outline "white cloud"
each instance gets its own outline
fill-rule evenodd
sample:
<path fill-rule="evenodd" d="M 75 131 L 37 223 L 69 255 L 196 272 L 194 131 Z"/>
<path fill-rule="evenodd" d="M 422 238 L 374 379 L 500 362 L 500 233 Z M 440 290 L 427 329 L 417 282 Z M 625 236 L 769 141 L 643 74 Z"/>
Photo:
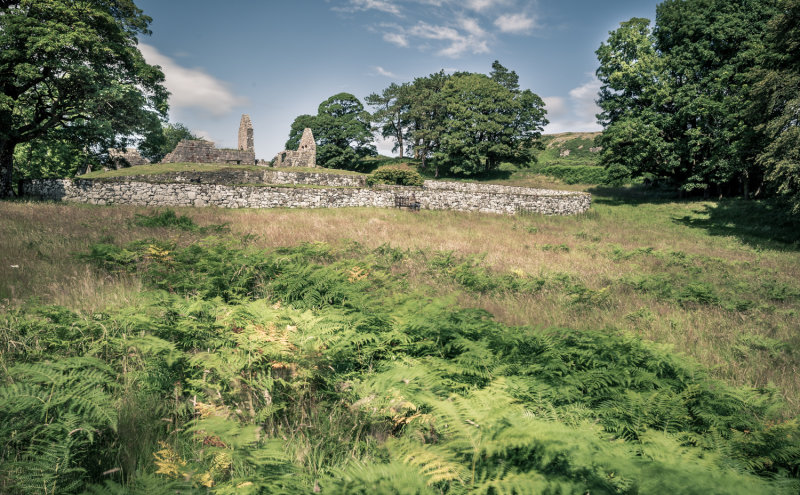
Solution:
<path fill-rule="evenodd" d="M 494 24 L 504 33 L 528 33 L 535 25 L 535 20 L 522 13 L 515 14 L 508 14 L 502 15 L 495 20 Z"/>
<path fill-rule="evenodd" d="M 590 81 L 569 91 L 568 98 L 557 96 L 543 98 L 548 112 L 547 117 L 551 123 L 545 128 L 545 132 L 550 133 L 569 132 L 589 132 L 602 130 L 602 126 L 597 123 L 596 115 L 602 110 L 595 104 L 601 84 L 596 78 L 592 77 Z"/>
<path fill-rule="evenodd" d="M 393 78 L 397 78 L 396 74 L 393 73 L 387 70 L 380 66 L 375 66 L 374 69 L 377 74 L 383 76 Z"/>
<path fill-rule="evenodd" d="M 228 88 L 226 84 L 200 69 L 191 69 L 183 67 L 169 57 L 162 54 L 153 46 L 146 44 L 140 44 L 139 48 L 148 64 L 160 66 L 165 75 L 165 86 L 170 92 L 170 105 L 171 109 L 198 108 L 204 110 L 215 116 L 220 116 L 230 112 L 236 107 L 247 103 L 246 99 L 237 96 Z"/>
<path fill-rule="evenodd" d="M 468 18 L 462 18 L 459 22 L 460 27 L 473 36 L 478 38 L 482 38 L 486 36 L 486 32 L 482 29 L 476 19 Z"/>
<path fill-rule="evenodd" d="M 408 47 L 409 43 L 405 35 L 397 33 L 387 33 L 383 35 L 383 39 L 388 42 L 396 45 L 402 47 Z"/>
<path fill-rule="evenodd" d="M 568 110 L 565 98 L 557 96 L 550 97 L 546 97 L 542 98 L 545 104 L 545 107 L 547 111 L 547 118 L 550 120 L 558 119 L 562 118 L 568 114 Z"/>
<path fill-rule="evenodd" d="M 344 10 L 354 11 L 371 10 L 375 10 L 388 13 L 399 16 L 401 13 L 400 8 L 395 4 L 387 0 L 350 0 L 350 8 Z"/>
<path fill-rule="evenodd" d="M 593 78 L 592 80 L 579 87 L 570 90 L 569 95 L 573 98 L 584 101 L 590 101 L 593 103 L 597 97 L 602 85 L 600 81 L 596 78 Z"/>
<path fill-rule="evenodd" d="M 487 40 L 475 34 L 464 34 L 454 28 L 448 26 L 434 25 L 421 21 L 409 30 L 410 35 L 426 39 L 442 41 L 446 41 L 450 44 L 439 51 L 440 55 L 457 58 L 467 52 L 471 52 L 475 54 L 486 53 L 489 51 Z M 474 26 L 467 20 L 467 25 L 473 29 L 477 28 L 482 34 L 486 35 L 475 22 Z"/>
<path fill-rule="evenodd" d="M 508 0 L 467 0 L 465 4 L 467 8 L 477 11 L 483 11 L 496 6 L 508 4 Z"/>
<path fill-rule="evenodd" d="M 199 129 L 192 129 L 190 132 L 196 136 L 202 139 L 208 140 L 213 142 L 214 140 L 209 132 L 205 130 Z"/>

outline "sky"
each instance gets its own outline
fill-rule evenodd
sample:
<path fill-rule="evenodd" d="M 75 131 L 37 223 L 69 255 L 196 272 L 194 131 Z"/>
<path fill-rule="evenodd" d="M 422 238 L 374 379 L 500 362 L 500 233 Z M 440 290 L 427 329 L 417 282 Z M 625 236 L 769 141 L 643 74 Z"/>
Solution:
<path fill-rule="evenodd" d="M 218 147 L 236 147 L 240 115 L 249 114 L 253 123 L 256 157 L 268 160 L 284 149 L 292 121 L 300 114 L 316 114 L 319 103 L 340 92 L 352 93 L 362 101 L 369 94 L 381 91 L 392 83 L 403 83 L 441 70 L 489 73 L 494 59 L 519 74 L 521 88 L 530 89 L 545 100 L 549 122 L 545 133 L 600 130 L 594 115 L 599 111 L 594 103 L 600 86 L 594 74 L 597 67 L 595 51 L 620 22 L 636 17 L 655 18 L 656 0 L 229 0 L 136 0 L 136 4 L 153 20 L 150 26 L 153 35 L 140 37 L 139 47 L 148 63 L 162 66 L 170 94 L 170 121 L 183 123 L 197 135 L 215 142 Z M 380 153 L 391 155 L 392 142 L 376 140 Z"/>

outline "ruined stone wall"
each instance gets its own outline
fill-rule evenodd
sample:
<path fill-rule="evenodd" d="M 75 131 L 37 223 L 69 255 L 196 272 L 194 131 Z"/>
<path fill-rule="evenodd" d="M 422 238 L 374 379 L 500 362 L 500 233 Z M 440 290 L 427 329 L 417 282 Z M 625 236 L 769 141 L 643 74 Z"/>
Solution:
<path fill-rule="evenodd" d="M 590 194 L 543 190 L 536 194 L 513 194 L 506 192 L 480 192 L 466 193 L 462 188 L 414 188 L 398 186 L 381 186 L 374 188 L 306 188 L 231 186 L 216 184 L 157 184 L 141 182 L 123 182 L 77 179 L 36 179 L 22 182 L 22 194 L 46 199 L 72 201 L 94 204 L 124 204 L 148 206 L 214 206 L 228 208 L 266 208 L 283 207 L 294 208 L 393 207 L 395 194 L 414 195 L 424 209 L 470 211 L 500 214 L 514 214 L 526 212 L 554 215 L 580 214 L 589 208 L 591 201 Z"/>
<path fill-rule="evenodd" d="M 292 167 L 307 167 L 311 168 L 316 167 L 316 143 L 314 139 L 313 134 L 310 128 L 305 128 L 302 135 L 297 151 L 289 150 L 285 150 L 277 154 L 274 160 L 273 166 Z"/>
<path fill-rule="evenodd" d="M 219 149 L 215 148 L 214 143 L 209 141 L 201 140 L 181 140 L 173 151 L 165 156 L 161 163 L 225 163 L 248 164 L 255 164 L 255 154 L 253 151 L 241 150 Z"/>
<path fill-rule="evenodd" d="M 249 115 L 243 114 L 240 122 L 240 126 L 238 136 L 238 150 L 247 151 L 254 151 L 254 144 L 253 127 Z"/>

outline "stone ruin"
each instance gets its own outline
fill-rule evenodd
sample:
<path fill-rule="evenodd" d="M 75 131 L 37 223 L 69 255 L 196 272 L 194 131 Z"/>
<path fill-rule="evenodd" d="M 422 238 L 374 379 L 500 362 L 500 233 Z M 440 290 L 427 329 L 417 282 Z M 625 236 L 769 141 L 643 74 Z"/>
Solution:
<path fill-rule="evenodd" d="M 273 161 L 273 166 L 278 167 L 307 167 L 311 168 L 316 167 L 316 145 L 311 128 L 305 128 L 302 135 L 299 145 L 298 150 L 285 150 L 277 154 Z"/>
<path fill-rule="evenodd" d="M 213 142 L 205 140 L 182 140 L 172 152 L 168 154 L 162 159 L 161 163 L 217 163 L 240 164 L 256 164 L 253 140 L 253 128 L 249 115 L 244 114 L 241 119 L 238 137 L 238 149 L 219 149 L 215 147 Z"/>
<path fill-rule="evenodd" d="M 130 166 L 136 166 L 150 164 L 149 160 L 141 156 L 139 152 L 134 148 L 127 148 L 123 150 L 119 149 L 109 149 L 108 154 L 109 152 L 110 163 L 113 168 L 118 170 L 118 169 Z"/>
<path fill-rule="evenodd" d="M 243 151 L 249 151 L 254 152 L 254 148 L 253 127 L 249 115 L 243 114 L 241 118 L 238 139 L 238 150 Z"/>

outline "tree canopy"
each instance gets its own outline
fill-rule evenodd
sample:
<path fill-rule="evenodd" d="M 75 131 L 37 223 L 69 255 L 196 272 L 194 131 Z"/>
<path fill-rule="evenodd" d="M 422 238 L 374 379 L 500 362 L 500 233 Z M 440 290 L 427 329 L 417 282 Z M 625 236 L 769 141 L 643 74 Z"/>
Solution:
<path fill-rule="evenodd" d="M 658 6 L 655 25 L 652 31 L 648 19 L 635 18 L 621 24 L 597 50 L 600 65 L 596 73 L 602 84 L 599 101 L 602 112 L 598 117 L 605 129 L 599 143 L 603 146 L 602 159 L 613 178 L 649 177 L 667 180 L 682 191 L 702 191 L 706 194 L 747 194 L 763 182 L 763 169 L 756 164 L 756 157 L 765 144 L 765 135 L 760 124 L 764 114 L 754 111 L 749 103 L 753 98 L 751 88 L 757 79 L 754 70 L 764 64 L 768 56 L 764 43 L 768 22 L 778 12 L 776 0 L 666 0 Z"/>
<path fill-rule="evenodd" d="M 65 0 L 7 0 L 0 3 L 0 197 L 11 196 L 15 149 L 19 144 L 44 139 L 80 143 L 86 153 L 125 145 L 125 137 L 138 133 L 143 133 L 166 114 L 168 93 L 163 86 L 164 76 L 159 68 L 147 64 L 137 48 L 138 35 L 147 34 L 150 20 L 131 0 L 87 0 L 80 2 Z"/>
<path fill-rule="evenodd" d="M 323 167 L 345 169 L 357 169 L 362 158 L 376 154 L 370 124 L 370 116 L 358 98 L 348 93 L 340 93 L 330 97 L 319 105 L 317 115 L 313 116 L 305 114 L 297 117 L 292 124 L 286 149 L 297 149 L 304 129 L 311 128 L 317 145 L 317 163 Z"/>
<path fill-rule="evenodd" d="M 448 75 L 441 71 L 402 85 L 392 84 L 382 92 L 370 95 L 366 101 L 376 109 L 372 119 L 383 137 L 393 139 L 401 157 L 406 150 L 423 161 L 422 166 L 427 168 L 427 158 L 434 158 L 435 173 L 438 177 L 440 167 L 456 175 L 471 175 L 485 173 L 498 167 L 501 162 L 509 162 L 524 166 L 533 159 L 531 151 L 541 145 L 538 140 L 546 122 L 543 100 L 529 90 L 520 91 L 517 74 L 494 61 L 491 76 L 462 72 Z"/>

